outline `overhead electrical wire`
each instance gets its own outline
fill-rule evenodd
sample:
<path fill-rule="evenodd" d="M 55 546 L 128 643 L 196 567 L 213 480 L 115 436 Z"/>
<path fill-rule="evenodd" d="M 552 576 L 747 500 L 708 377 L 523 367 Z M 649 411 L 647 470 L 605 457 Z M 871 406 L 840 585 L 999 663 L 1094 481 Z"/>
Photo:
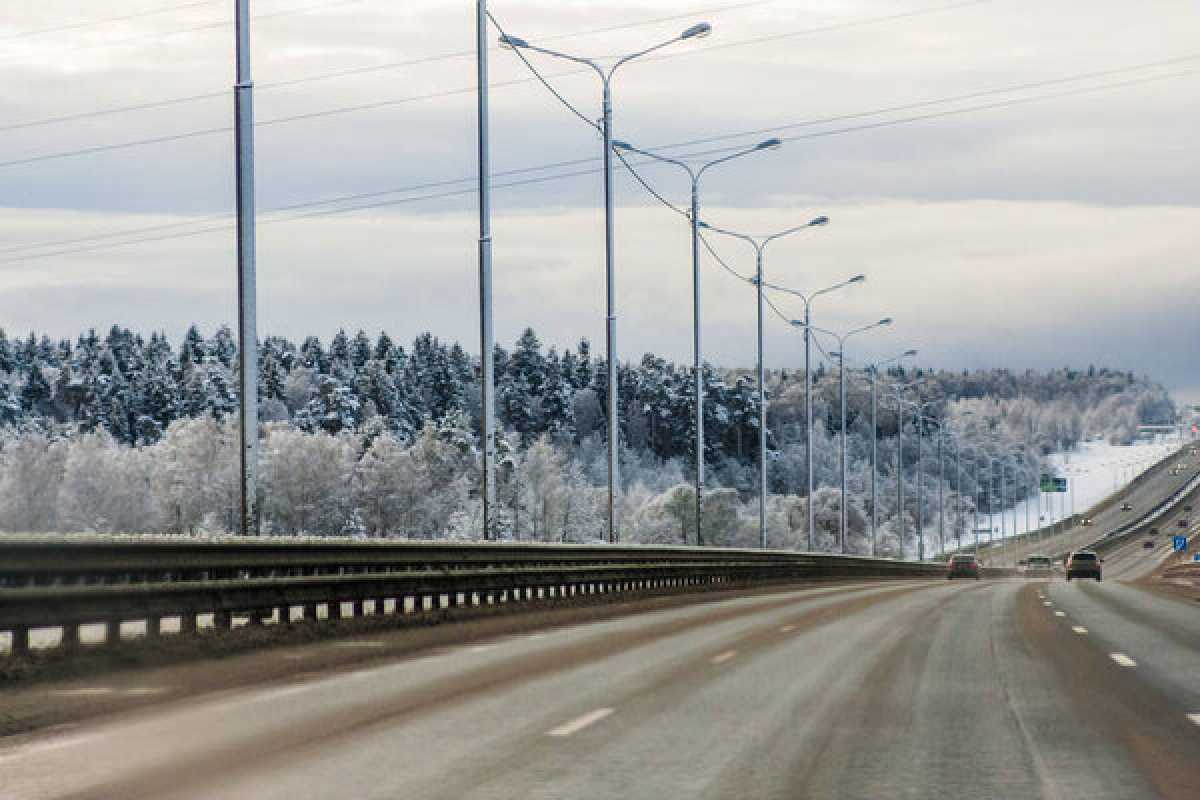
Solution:
<path fill-rule="evenodd" d="M 898 125 L 1029 103 L 1078 94 L 1093 92 L 1162 80 L 1200 74 L 1199 69 L 1178 72 L 1132 80 L 1075 89 L 1048 95 L 1040 95 L 949 110 L 944 112 L 919 115 L 836 129 L 797 136 L 783 137 L 785 141 L 816 138 Z M 740 148 L 735 146 L 684 153 L 680 158 L 690 158 L 730 152 Z M 570 174 L 566 176 L 552 175 L 526 181 L 522 185 L 543 180 L 551 180 L 585 174 L 593 174 L 599 170 L 594 169 Z M 510 170 L 508 174 L 542 171 L 553 167 L 547 164 Z M 597 161 L 593 157 L 559 162 L 558 167 Z M 440 182 L 449 185 L 475 180 L 474 176 Z M 386 194 L 401 193 L 406 189 L 394 189 L 370 194 Z M 21 162 L 0 162 L 0 167 L 10 166 Z M 317 201 L 326 204 L 338 201 L 336 200 Z M 164 141 L 177 137 L 161 137 Z M 405 199 L 398 202 L 409 202 Z"/>
<path fill-rule="evenodd" d="M 969 99 L 1086 80 L 1101 75 L 1143 70 L 1175 63 L 1200 60 L 1200 53 L 1176 58 L 1109 70 L 1095 71 L 1030 83 L 1024 83 L 961 94 L 769 127 L 746 130 L 654 146 L 666 150 L 802 128 L 963 101 Z M 822 131 L 811 134 L 783 137 L 785 141 L 818 138 L 834 134 L 898 125 L 930 119 L 1041 101 L 1192 76 L 1200 72 L 1199 68 L 1181 70 L 1074 88 L 1066 90 L 967 106 L 962 108 Z M 220 126 L 143 139 L 68 150 L 0 162 L 0 168 L 30 164 L 231 132 L 232 126 Z M 474 92 L 475 86 L 459 89 L 311 112 L 259 121 L 258 128 L 449 96 Z M 496 83 L 492 88 L 540 80 L 531 78 Z M 727 152 L 729 147 L 695 152 L 695 156 Z M 567 73 L 550 73 L 547 78 L 561 77 Z M 576 109 L 575 114 L 587 119 Z"/>
<path fill-rule="evenodd" d="M 0 132 L 56 124 L 101 116 L 146 110 L 226 96 L 228 92 L 210 92 L 183 96 L 27 121 L 0 126 Z M 476 52 L 472 49 L 444 53 L 376 65 L 371 65 L 267 83 L 256 84 L 256 90 L 269 90 L 320 81 L 416 66 L 440 61 L 474 56 Z M 743 46 L 786 37 L 801 36 L 892 21 L 900 18 L 958 7 L 964 4 L 868 18 L 762 37 L 754 37 L 720 44 L 722 48 Z M 761 0 L 757 2 L 737 4 L 716 9 L 706 9 L 695 12 L 645 20 L 606 27 L 542 37 L 540 41 L 551 41 L 648 25 L 668 20 L 741 9 L 747 7 L 771 3 L 779 0 Z M 709 47 L 690 49 L 684 53 L 652 55 L 641 60 L 646 61 L 697 55 L 713 48 Z M 473 86 L 429 95 L 416 96 L 421 100 L 467 93 L 476 90 Z M 577 68 L 557 73 L 551 77 L 569 76 L 590 72 L 588 68 Z M 534 82 L 534 77 L 517 81 L 508 81 L 491 84 L 492 88 Z M 412 102 L 409 97 L 394 102 Z M 492 51 L 503 49 L 493 46 Z"/>
<path fill-rule="evenodd" d="M 117 46 L 152 39 L 158 41 L 174 36 L 232 27 L 234 23 L 232 18 L 188 27 L 157 31 L 116 39 L 109 39 L 105 41 L 82 43 L 57 51 L 63 53 Z M 370 0 L 328 0 L 306 6 L 251 15 L 251 19 L 257 22 L 323 10 L 335 7 L 361 3 Z M 0 62 L 5 65 L 19 63 L 29 60 L 24 56 Z"/>
<path fill-rule="evenodd" d="M 171 6 L 162 7 L 116 16 L 80 22 L 63 24 L 55 26 L 36 29 L 30 29 L 0 36 L 0 41 L 7 41 L 93 27 L 151 17 L 202 6 L 215 4 L 221 0 L 192 0 L 194 1 Z"/>

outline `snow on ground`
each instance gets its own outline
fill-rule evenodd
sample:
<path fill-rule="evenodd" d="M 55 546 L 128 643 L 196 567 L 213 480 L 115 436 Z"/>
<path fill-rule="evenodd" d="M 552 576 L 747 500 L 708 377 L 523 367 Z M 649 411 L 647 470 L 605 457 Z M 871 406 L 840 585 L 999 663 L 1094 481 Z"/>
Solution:
<path fill-rule="evenodd" d="M 1129 446 L 1117 446 L 1104 441 L 1085 442 L 1072 451 L 1052 454 L 1047 458 L 1053 466 L 1055 476 L 1068 478 L 1069 492 L 1061 494 L 1045 494 L 1016 505 L 1016 530 L 1018 534 L 1059 520 L 1076 512 L 1081 513 L 1132 481 L 1138 475 L 1182 446 L 1178 438 L 1157 437 L 1154 441 L 1141 441 Z M 1013 536 L 1013 512 L 1004 513 L 1004 536 Z M 993 523 L 999 537 L 1000 521 L 997 513 Z"/>

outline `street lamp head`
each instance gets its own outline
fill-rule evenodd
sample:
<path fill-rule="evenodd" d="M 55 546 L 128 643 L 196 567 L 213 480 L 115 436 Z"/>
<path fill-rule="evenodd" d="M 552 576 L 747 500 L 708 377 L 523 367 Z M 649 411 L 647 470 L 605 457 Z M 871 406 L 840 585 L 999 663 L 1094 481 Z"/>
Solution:
<path fill-rule="evenodd" d="M 805 327 L 805 323 L 801 320 L 793 319 L 789 320 L 789 324 L 794 327 Z"/>
<path fill-rule="evenodd" d="M 865 281 L 865 275 L 860 274 L 851 278 L 846 282 L 849 284 L 860 283 Z"/>
<path fill-rule="evenodd" d="M 502 46 L 510 49 L 525 48 L 529 46 L 527 41 L 518 37 L 507 34 L 504 34 L 499 37 L 499 44 Z"/>
<path fill-rule="evenodd" d="M 782 145 L 782 140 L 777 137 L 773 137 L 757 144 L 754 149 L 757 150 L 772 150 L 780 148 Z"/>
<path fill-rule="evenodd" d="M 706 22 L 702 22 L 692 26 L 687 29 L 678 37 L 682 40 L 696 38 L 703 38 L 711 34 L 712 29 L 710 24 Z"/>
<path fill-rule="evenodd" d="M 902 357 L 915 357 L 918 353 L 918 351 L 914 349 L 906 350 L 902 355 Z"/>
<path fill-rule="evenodd" d="M 612 142 L 612 147 L 617 150 L 630 151 L 634 149 L 632 145 L 622 140 L 615 140 L 615 138 Z"/>
<path fill-rule="evenodd" d="M 823 226 L 828 224 L 830 220 L 827 216 L 822 215 L 814 218 L 807 224 L 810 226 Z"/>
<path fill-rule="evenodd" d="M 888 317 L 880 320 L 875 325 L 882 326 L 888 326 L 892 324 L 892 318 Z"/>

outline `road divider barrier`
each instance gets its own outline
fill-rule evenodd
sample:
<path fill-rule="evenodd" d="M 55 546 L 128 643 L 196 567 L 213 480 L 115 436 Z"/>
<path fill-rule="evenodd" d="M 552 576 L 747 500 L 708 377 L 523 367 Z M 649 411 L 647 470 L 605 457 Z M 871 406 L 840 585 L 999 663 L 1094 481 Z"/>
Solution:
<path fill-rule="evenodd" d="M 250 538 L 200 539 L 167 536 L 114 537 L 82 536 L 0 538 L 0 631 L 11 634 L 10 653 L 20 655 L 29 651 L 31 630 L 61 629 L 61 646 L 78 646 L 80 625 L 104 624 L 106 643 L 119 641 L 122 623 L 144 621 L 149 638 L 162 634 L 164 619 L 177 619 L 180 633 L 195 633 L 199 615 L 212 615 L 214 627 L 231 629 L 236 615 L 258 624 L 277 616 L 285 625 L 295 622 L 292 611 L 299 608 L 301 621 L 316 621 L 322 606 L 327 620 L 362 616 L 369 601 L 376 615 L 386 612 L 406 616 L 449 608 L 570 601 L 599 595 L 660 594 L 838 579 L 943 579 L 946 565 L 849 556 L 756 550 L 683 547 L 515 544 Z M 1001 569 L 984 575 L 1009 574 Z"/>

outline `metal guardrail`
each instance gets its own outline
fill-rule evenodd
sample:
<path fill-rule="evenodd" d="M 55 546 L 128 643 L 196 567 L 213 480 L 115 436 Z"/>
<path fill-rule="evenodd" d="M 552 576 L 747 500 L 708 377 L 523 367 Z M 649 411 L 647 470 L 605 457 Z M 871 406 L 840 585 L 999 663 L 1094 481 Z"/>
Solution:
<path fill-rule="evenodd" d="M 1145 514 L 1138 518 L 1118 527 L 1081 549 L 1090 549 L 1099 552 L 1105 552 L 1125 542 L 1131 537 L 1140 533 L 1152 523 L 1172 510 L 1200 488 L 1200 476 L 1199 474 Z"/>
<path fill-rule="evenodd" d="M 212 614 L 215 627 L 232 628 L 234 614 L 260 621 L 274 617 L 290 625 L 297 607 L 303 620 L 315 620 L 322 605 L 328 619 L 362 615 L 368 602 L 376 613 L 414 614 L 449 607 L 490 605 L 630 592 L 676 593 L 717 585 L 732 587 L 829 579 L 941 578 L 946 565 L 846 556 L 713 548 L 270 539 L 197 540 L 174 537 L 0 537 L 0 630 L 12 633 L 12 654 L 29 650 L 31 629 L 60 628 L 64 646 L 79 645 L 79 625 L 104 623 L 107 641 L 118 641 L 122 622 L 145 620 L 148 637 L 161 634 L 163 618 L 178 618 L 181 633 L 195 632 L 198 615 Z"/>

